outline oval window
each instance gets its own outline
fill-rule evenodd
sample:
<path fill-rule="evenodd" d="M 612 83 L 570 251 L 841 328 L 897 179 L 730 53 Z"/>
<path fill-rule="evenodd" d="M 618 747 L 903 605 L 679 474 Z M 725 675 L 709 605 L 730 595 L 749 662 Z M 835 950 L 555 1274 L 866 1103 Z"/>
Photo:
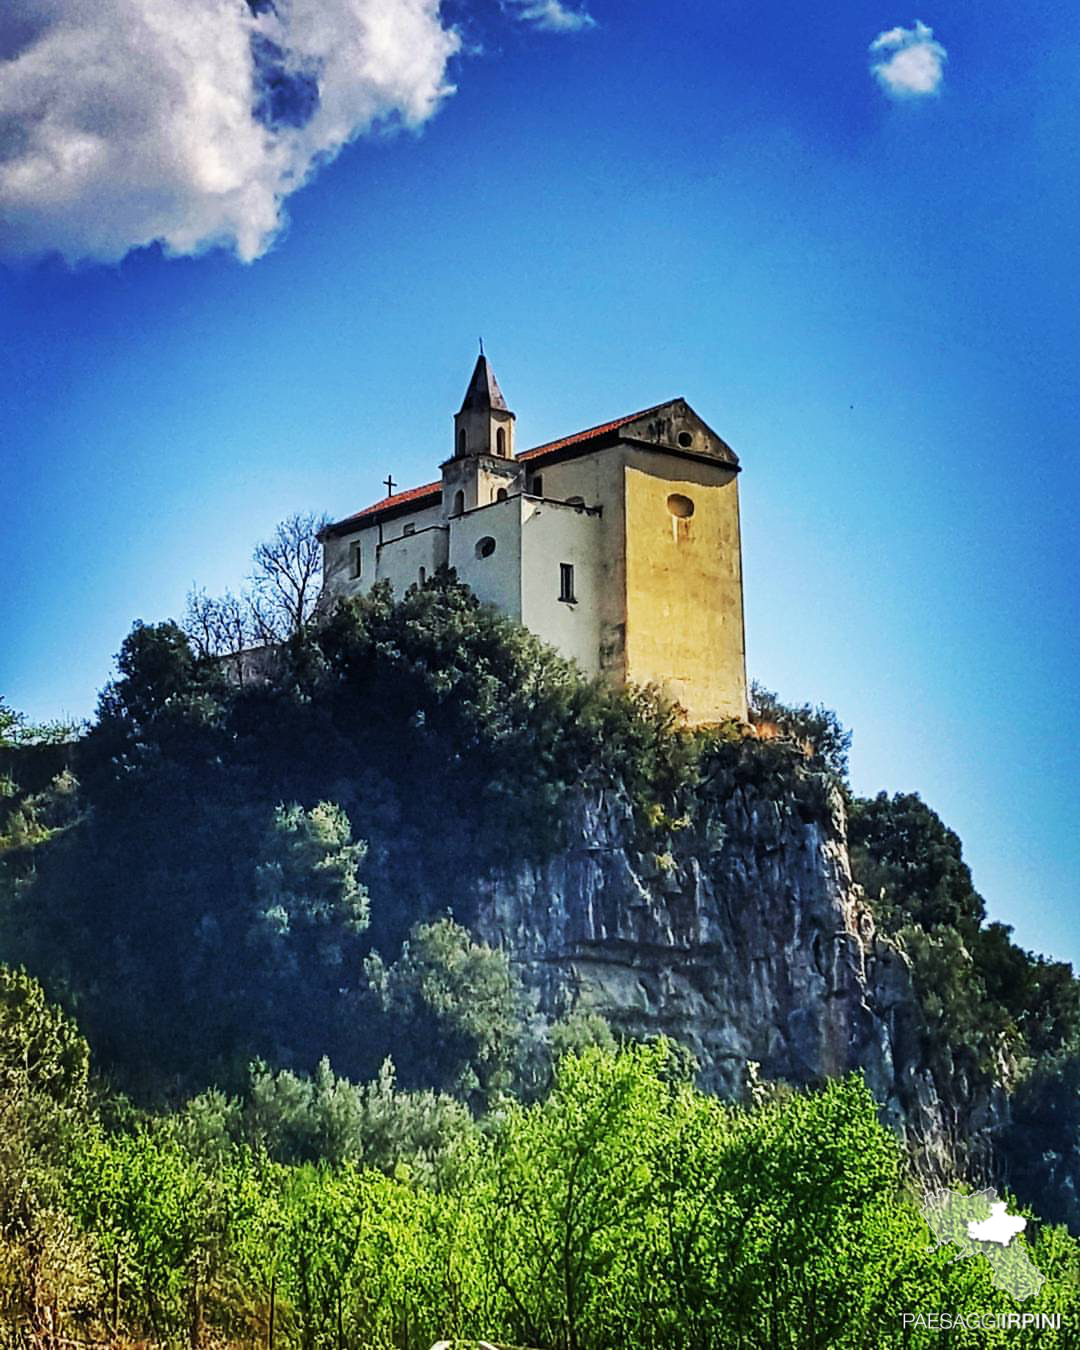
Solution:
<path fill-rule="evenodd" d="M 685 448 L 690 448 L 693 443 L 693 438 L 692 434 L 686 431 L 678 432 L 677 441 L 680 447 Z"/>
<path fill-rule="evenodd" d="M 477 543 L 475 549 L 475 554 L 477 558 L 488 558 L 494 554 L 496 547 L 496 542 L 493 537 L 487 536 L 480 539 Z"/>
<path fill-rule="evenodd" d="M 695 506 L 693 501 L 687 496 L 680 494 L 670 494 L 667 500 L 668 510 L 672 516 L 681 519 L 689 518 L 694 514 Z"/>

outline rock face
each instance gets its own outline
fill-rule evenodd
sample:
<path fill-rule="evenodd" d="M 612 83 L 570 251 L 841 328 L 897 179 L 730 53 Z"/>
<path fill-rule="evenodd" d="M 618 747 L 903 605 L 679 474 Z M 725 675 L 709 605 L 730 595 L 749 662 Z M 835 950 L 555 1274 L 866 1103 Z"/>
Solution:
<path fill-rule="evenodd" d="M 701 1085 L 728 1097 L 741 1092 L 748 1061 L 758 1061 L 762 1076 L 802 1084 L 861 1068 L 888 1121 L 909 1131 L 928 1171 L 956 1163 L 956 1138 L 970 1122 L 953 1120 L 920 1056 L 915 1002 L 906 958 L 875 934 L 872 917 L 851 877 L 842 798 L 820 779 L 811 793 L 766 794 L 752 785 L 734 788 L 703 825 L 668 831 L 662 852 L 642 851 L 627 800 L 611 791 L 579 797 L 571 846 L 543 864 L 526 864 L 494 874 L 481 886 L 471 923 L 480 936 L 507 949 L 552 1017 L 574 1006 L 600 1012 L 616 1030 L 638 1037 L 666 1033 L 692 1048 L 701 1066 Z"/>

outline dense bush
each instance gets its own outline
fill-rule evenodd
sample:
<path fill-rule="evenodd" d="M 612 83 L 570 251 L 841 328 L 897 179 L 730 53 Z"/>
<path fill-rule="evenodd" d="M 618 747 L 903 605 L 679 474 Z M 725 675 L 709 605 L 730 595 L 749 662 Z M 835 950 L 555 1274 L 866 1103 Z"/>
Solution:
<path fill-rule="evenodd" d="M 1029 1062 L 1055 1054 L 1080 1033 L 1080 986 L 1069 965 L 1027 952 L 1011 941 L 1009 926 L 985 922 L 986 908 L 964 860 L 960 839 L 917 794 L 879 794 L 875 799 L 853 799 L 849 806 L 849 833 L 854 877 L 864 888 L 881 929 L 901 942 L 913 963 L 928 1044 L 946 1056 L 971 1052 L 983 1071 L 990 1074 L 998 1057 L 1015 1060 L 1015 1073 L 1022 1073 Z"/>
<path fill-rule="evenodd" d="M 360 1133 L 373 1141 L 382 1125 L 418 1120 L 417 1109 L 387 1081 L 371 1096 L 325 1076 L 297 1106 L 298 1078 L 271 1084 L 262 1074 L 241 1114 L 262 1118 L 257 1138 L 227 1127 L 208 1148 L 207 1121 L 224 1110 L 204 1101 L 118 1130 L 107 1128 L 83 1106 L 80 1131 L 60 1144 L 40 1141 L 38 1164 L 60 1183 L 48 1219 L 65 1244 L 46 1246 L 39 1221 L 35 1246 L 8 1223 L 0 1231 L 0 1329 L 85 1340 L 117 1335 L 169 1344 L 268 1345 L 280 1348 L 364 1346 L 424 1350 L 443 1337 L 471 1337 L 547 1350 L 781 1345 L 817 1348 L 937 1344 L 936 1333 L 901 1332 L 900 1314 L 915 1309 L 1013 1311 L 1014 1301 L 993 1289 L 986 1261 L 951 1262 L 952 1249 L 933 1250 L 895 1139 L 877 1123 L 873 1101 L 855 1078 L 744 1110 L 698 1093 L 665 1043 L 616 1051 L 594 1048 L 562 1059 L 550 1096 L 530 1106 L 506 1104 L 481 1132 L 465 1113 L 443 1115 L 437 1129 L 444 1166 L 431 1168 L 406 1127 L 376 1160 L 362 1150 L 320 1163 L 275 1161 L 267 1152 L 269 1120 L 340 1117 L 344 1092 L 366 1117 Z M 1023 1310 L 1080 1312 L 1078 1246 L 1056 1229 L 1035 1232 L 1030 1253 L 1048 1282 Z M 1035 1344 L 1014 1331 L 953 1332 L 953 1347 Z M 9 1153 L 0 1149 L 0 1188 L 11 1188 Z"/>
<path fill-rule="evenodd" d="M 530 1004 L 506 953 L 471 940 L 468 930 L 448 919 L 414 926 L 397 962 L 388 967 L 376 953 L 366 963 L 367 974 L 387 1019 L 388 1050 L 397 1063 L 407 1065 L 406 1079 L 412 1086 L 431 1086 L 449 1091 L 474 1104 L 490 1106 L 502 1095 L 523 1084 L 531 1072 L 542 1071 L 530 1033 Z"/>
<path fill-rule="evenodd" d="M 853 868 L 872 903 L 878 920 L 888 932 L 913 924 L 929 930 L 944 926 L 956 928 L 967 937 L 976 931 L 986 915 L 985 903 L 974 887 L 970 871 L 963 859 L 960 838 L 915 794 L 897 794 L 890 798 L 884 791 L 872 799 L 853 799 L 849 811 L 849 831 Z"/>
<path fill-rule="evenodd" d="M 791 705 L 782 701 L 777 694 L 756 681 L 751 684 L 750 711 L 752 722 L 760 728 L 770 728 L 778 737 L 801 748 L 812 766 L 831 775 L 840 782 L 847 782 L 848 758 L 852 739 L 851 732 L 844 728 L 833 711 L 821 705 Z"/>
<path fill-rule="evenodd" d="M 1009 1183 L 1049 1222 L 1067 1224 L 1072 1234 L 1080 1234 L 1080 1053 L 1075 1044 L 1061 1054 L 1038 1064 L 1016 1090 L 1011 1105 L 1011 1116 L 1002 1145 Z"/>

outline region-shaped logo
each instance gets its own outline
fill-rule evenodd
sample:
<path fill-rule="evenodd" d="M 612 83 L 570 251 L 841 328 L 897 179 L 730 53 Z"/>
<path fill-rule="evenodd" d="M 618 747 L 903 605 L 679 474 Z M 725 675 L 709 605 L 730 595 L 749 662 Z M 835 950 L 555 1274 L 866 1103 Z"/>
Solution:
<path fill-rule="evenodd" d="M 922 1208 L 922 1213 L 935 1237 L 935 1247 L 953 1245 L 959 1249 L 955 1260 L 982 1255 L 989 1261 L 994 1286 L 1021 1301 L 1038 1294 L 1046 1279 L 1031 1261 L 1025 1248 L 1013 1240 L 1026 1228 L 1026 1218 L 1008 1213 L 1006 1202 L 1000 1201 L 995 1190 L 985 1189 L 968 1194 L 949 1190 L 940 1190 L 930 1194 Z"/>

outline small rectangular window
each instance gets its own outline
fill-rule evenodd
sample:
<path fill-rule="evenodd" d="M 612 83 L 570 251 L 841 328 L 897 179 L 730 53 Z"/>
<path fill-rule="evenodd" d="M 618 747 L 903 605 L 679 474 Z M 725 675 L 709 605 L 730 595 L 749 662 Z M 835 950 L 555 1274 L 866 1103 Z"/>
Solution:
<path fill-rule="evenodd" d="M 402 531 L 403 535 L 412 535 L 415 531 L 415 523 L 410 522 L 405 524 Z"/>
<path fill-rule="evenodd" d="M 541 475 L 537 475 L 532 480 L 530 490 L 531 495 L 535 496 L 542 497 L 543 493 L 543 479 Z"/>
<path fill-rule="evenodd" d="M 560 601 L 575 602 L 576 598 L 574 591 L 574 565 L 563 562 L 560 566 Z"/>
<path fill-rule="evenodd" d="M 358 541 L 352 543 L 350 547 L 350 570 L 352 579 L 356 579 L 362 577 L 362 556 L 361 545 Z"/>

